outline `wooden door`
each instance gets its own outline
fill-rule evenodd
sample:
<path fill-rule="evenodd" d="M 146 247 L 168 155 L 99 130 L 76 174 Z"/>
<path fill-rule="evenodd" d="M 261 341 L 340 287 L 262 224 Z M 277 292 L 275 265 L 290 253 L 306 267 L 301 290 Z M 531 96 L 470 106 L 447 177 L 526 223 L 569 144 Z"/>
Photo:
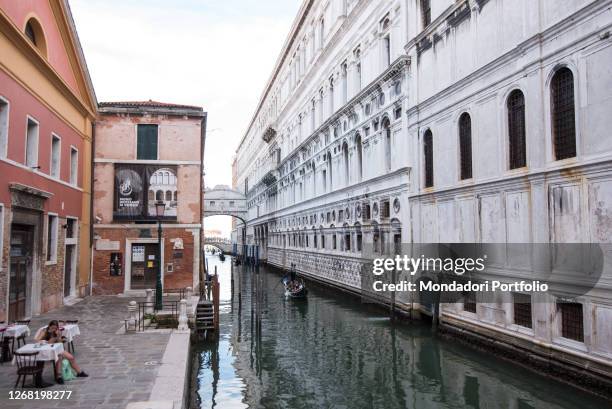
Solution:
<path fill-rule="evenodd" d="M 9 298 L 9 320 L 16 320 L 26 318 L 27 287 L 28 277 L 31 277 L 32 272 L 33 250 L 33 226 L 15 225 L 11 227 L 10 255 L 10 275 Z"/>

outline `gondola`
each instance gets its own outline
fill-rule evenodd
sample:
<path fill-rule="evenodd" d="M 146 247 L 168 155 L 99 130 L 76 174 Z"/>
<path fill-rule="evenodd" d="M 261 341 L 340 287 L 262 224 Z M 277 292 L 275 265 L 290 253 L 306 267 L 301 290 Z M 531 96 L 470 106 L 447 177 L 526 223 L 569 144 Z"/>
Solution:
<path fill-rule="evenodd" d="M 297 278 L 295 274 L 294 265 L 292 265 L 292 271 L 283 277 L 282 282 L 285 288 L 285 296 L 291 298 L 305 298 L 307 294 L 307 289 L 304 282 L 302 278 Z"/>

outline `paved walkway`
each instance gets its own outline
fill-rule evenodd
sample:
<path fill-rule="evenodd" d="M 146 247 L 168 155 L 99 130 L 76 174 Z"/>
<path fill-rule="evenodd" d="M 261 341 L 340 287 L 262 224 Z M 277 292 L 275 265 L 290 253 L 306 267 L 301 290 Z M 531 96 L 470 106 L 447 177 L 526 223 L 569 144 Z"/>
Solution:
<path fill-rule="evenodd" d="M 9 393 L 17 378 L 16 367 L 7 362 L 0 366 L 0 408 L 5 409 L 28 408 L 107 409 L 122 409 L 130 402 L 148 400 L 151 393 L 162 357 L 170 336 L 168 333 L 158 333 L 116 334 L 123 326 L 123 319 L 127 317 L 127 304 L 130 298 L 112 297 L 89 297 L 74 306 L 66 306 L 32 319 L 30 327 L 32 333 L 27 341 L 31 342 L 37 329 L 45 325 L 52 319 L 78 319 L 81 335 L 75 339 L 76 358 L 81 367 L 91 376 L 87 378 L 78 378 L 63 385 L 54 385 L 42 390 L 69 390 L 73 392 L 69 400 L 9 400 Z M 52 366 L 47 362 L 44 373 L 44 380 L 50 383 L 53 379 Z M 24 391 L 37 391 L 26 387 Z"/>

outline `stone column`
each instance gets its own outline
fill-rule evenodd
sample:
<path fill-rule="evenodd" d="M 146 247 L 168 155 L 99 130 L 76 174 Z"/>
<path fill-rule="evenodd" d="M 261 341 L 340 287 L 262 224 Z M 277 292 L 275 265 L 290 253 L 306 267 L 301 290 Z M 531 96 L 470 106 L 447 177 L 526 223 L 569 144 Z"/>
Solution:
<path fill-rule="evenodd" d="M 138 320 L 137 313 L 138 315 L 137 307 L 137 303 L 134 301 L 130 301 L 128 304 L 128 315 L 129 313 L 128 327 L 129 329 L 132 325 L 135 331 L 137 329 L 136 328 Z"/>
<path fill-rule="evenodd" d="M 178 330 L 181 331 L 188 331 L 189 329 L 188 325 L 187 310 L 187 300 L 183 299 L 181 300 L 180 301 L 179 313 L 178 324 Z"/>
<path fill-rule="evenodd" d="M 187 301 L 188 314 L 190 312 L 192 303 L 192 297 L 193 291 L 192 287 L 186 287 L 185 292 L 185 297 Z"/>
<path fill-rule="evenodd" d="M 145 300 L 147 304 L 145 310 L 146 314 L 153 314 L 154 310 L 153 303 L 153 289 L 146 289 L 146 300 Z"/>

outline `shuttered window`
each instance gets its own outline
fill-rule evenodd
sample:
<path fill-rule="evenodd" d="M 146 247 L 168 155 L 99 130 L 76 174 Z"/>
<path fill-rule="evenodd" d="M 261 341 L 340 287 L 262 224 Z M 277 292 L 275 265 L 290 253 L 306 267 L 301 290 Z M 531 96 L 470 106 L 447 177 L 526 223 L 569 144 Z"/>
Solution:
<path fill-rule="evenodd" d="M 137 125 L 137 159 L 142 160 L 158 160 L 158 125 L 148 125 Z"/>
<path fill-rule="evenodd" d="M 554 149 L 556 160 L 571 158 L 576 156 L 576 140 L 575 117 L 574 92 L 574 83 L 572 71 L 568 68 L 561 68 L 555 74 L 551 82 L 552 125 Z"/>
<path fill-rule="evenodd" d="M 515 169 L 526 166 L 526 138 L 525 115 L 525 101 L 523 93 L 519 90 L 515 90 L 510 95 L 507 102 L 508 120 L 509 144 L 509 169 Z"/>
<path fill-rule="evenodd" d="M 460 166 L 461 180 L 472 178 L 472 154 L 471 131 L 471 119 L 469 113 L 465 113 L 461 115 L 459 122 L 459 131 L 460 153 Z"/>

